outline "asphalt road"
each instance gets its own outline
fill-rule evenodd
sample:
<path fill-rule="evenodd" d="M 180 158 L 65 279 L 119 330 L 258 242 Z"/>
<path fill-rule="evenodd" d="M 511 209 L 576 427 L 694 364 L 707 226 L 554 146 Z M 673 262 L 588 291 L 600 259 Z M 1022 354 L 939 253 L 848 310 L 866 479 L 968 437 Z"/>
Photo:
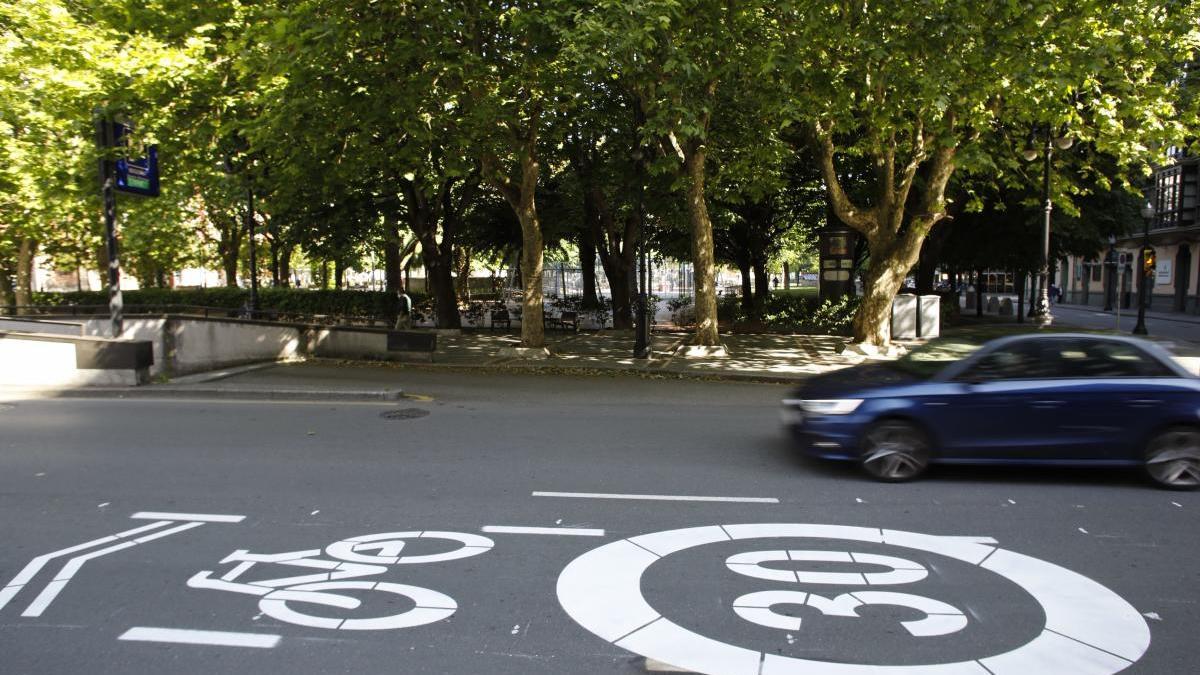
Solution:
<path fill-rule="evenodd" d="M 845 664 L 915 667 L 906 672 L 1193 672 L 1199 613 L 1200 495 L 1159 491 L 1131 472 L 936 470 L 922 482 L 894 486 L 869 482 L 853 468 L 812 463 L 797 457 L 780 431 L 775 404 L 786 389 L 773 385 L 545 376 L 494 376 L 378 368 L 349 371 L 356 383 L 399 384 L 423 398 L 388 404 L 163 400 L 47 400 L 0 405 L 0 673 L 260 673 L 264 672 L 537 673 L 644 673 L 662 660 L 713 673 L 855 672 Z M 286 384 L 290 371 L 258 374 L 259 382 Z M 304 370 L 310 378 L 345 379 L 345 371 Z"/>

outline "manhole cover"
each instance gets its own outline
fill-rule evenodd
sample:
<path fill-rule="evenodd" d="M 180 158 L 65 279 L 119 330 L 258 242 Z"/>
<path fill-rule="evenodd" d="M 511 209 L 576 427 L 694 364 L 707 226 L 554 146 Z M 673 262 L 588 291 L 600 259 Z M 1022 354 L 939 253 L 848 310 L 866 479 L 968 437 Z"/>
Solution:
<path fill-rule="evenodd" d="M 381 414 L 381 418 L 392 420 L 399 420 L 414 419 L 424 417 L 430 414 L 428 410 L 416 408 L 404 408 L 395 410 L 387 411 Z"/>

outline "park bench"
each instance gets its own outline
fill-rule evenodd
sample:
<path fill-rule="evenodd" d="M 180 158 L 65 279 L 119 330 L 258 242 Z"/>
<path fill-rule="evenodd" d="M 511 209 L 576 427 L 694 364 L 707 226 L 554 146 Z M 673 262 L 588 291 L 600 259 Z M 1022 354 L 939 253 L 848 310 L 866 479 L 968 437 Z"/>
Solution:
<path fill-rule="evenodd" d="M 577 311 L 563 311 L 557 319 L 558 327 L 565 331 L 569 329 L 575 332 L 579 332 L 579 323 Z"/>

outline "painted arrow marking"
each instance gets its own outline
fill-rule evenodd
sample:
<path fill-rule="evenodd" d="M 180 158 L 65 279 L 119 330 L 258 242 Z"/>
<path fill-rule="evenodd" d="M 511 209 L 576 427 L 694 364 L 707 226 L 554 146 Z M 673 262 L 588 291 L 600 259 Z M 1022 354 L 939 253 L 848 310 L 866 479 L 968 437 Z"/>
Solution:
<path fill-rule="evenodd" d="M 40 617 L 87 561 L 158 539 L 201 526 L 208 522 L 240 522 L 245 516 L 157 512 L 141 512 L 131 515 L 132 519 L 158 519 L 151 523 L 35 557 L 7 584 L 0 591 L 0 611 L 48 564 L 56 559 L 107 544 L 111 545 L 71 558 L 52 579 L 21 615 L 25 617 Z"/>

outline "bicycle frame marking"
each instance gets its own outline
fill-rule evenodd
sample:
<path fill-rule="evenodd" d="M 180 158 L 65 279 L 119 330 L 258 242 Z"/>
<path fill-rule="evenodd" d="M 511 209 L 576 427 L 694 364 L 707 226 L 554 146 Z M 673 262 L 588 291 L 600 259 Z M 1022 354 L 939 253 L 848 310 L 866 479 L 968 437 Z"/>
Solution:
<path fill-rule="evenodd" d="M 278 620 L 309 627 L 339 630 L 386 630 L 413 627 L 440 621 L 456 613 L 457 604 L 453 598 L 431 589 L 395 583 L 353 580 L 386 573 L 391 565 L 432 563 L 466 558 L 486 552 L 494 546 L 492 540 L 480 535 L 439 531 L 409 531 L 362 535 L 333 542 L 323 552 L 334 559 L 321 558 L 321 548 L 270 554 L 253 553 L 245 549 L 237 549 L 219 563 L 237 565 L 219 578 L 210 570 L 201 571 L 188 580 L 187 585 L 192 588 L 219 590 L 258 596 L 260 611 Z M 339 618 L 310 615 L 297 610 L 287 603 L 306 603 L 353 611 L 362 605 L 357 597 L 329 592 L 337 590 L 377 591 L 407 597 L 415 606 L 399 614 L 370 618 Z M 257 564 L 277 564 L 322 571 L 314 573 L 243 582 L 237 580 Z M 401 553 L 409 539 L 445 539 L 457 542 L 460 547 L 442 553 L 405 556 Z"/>

